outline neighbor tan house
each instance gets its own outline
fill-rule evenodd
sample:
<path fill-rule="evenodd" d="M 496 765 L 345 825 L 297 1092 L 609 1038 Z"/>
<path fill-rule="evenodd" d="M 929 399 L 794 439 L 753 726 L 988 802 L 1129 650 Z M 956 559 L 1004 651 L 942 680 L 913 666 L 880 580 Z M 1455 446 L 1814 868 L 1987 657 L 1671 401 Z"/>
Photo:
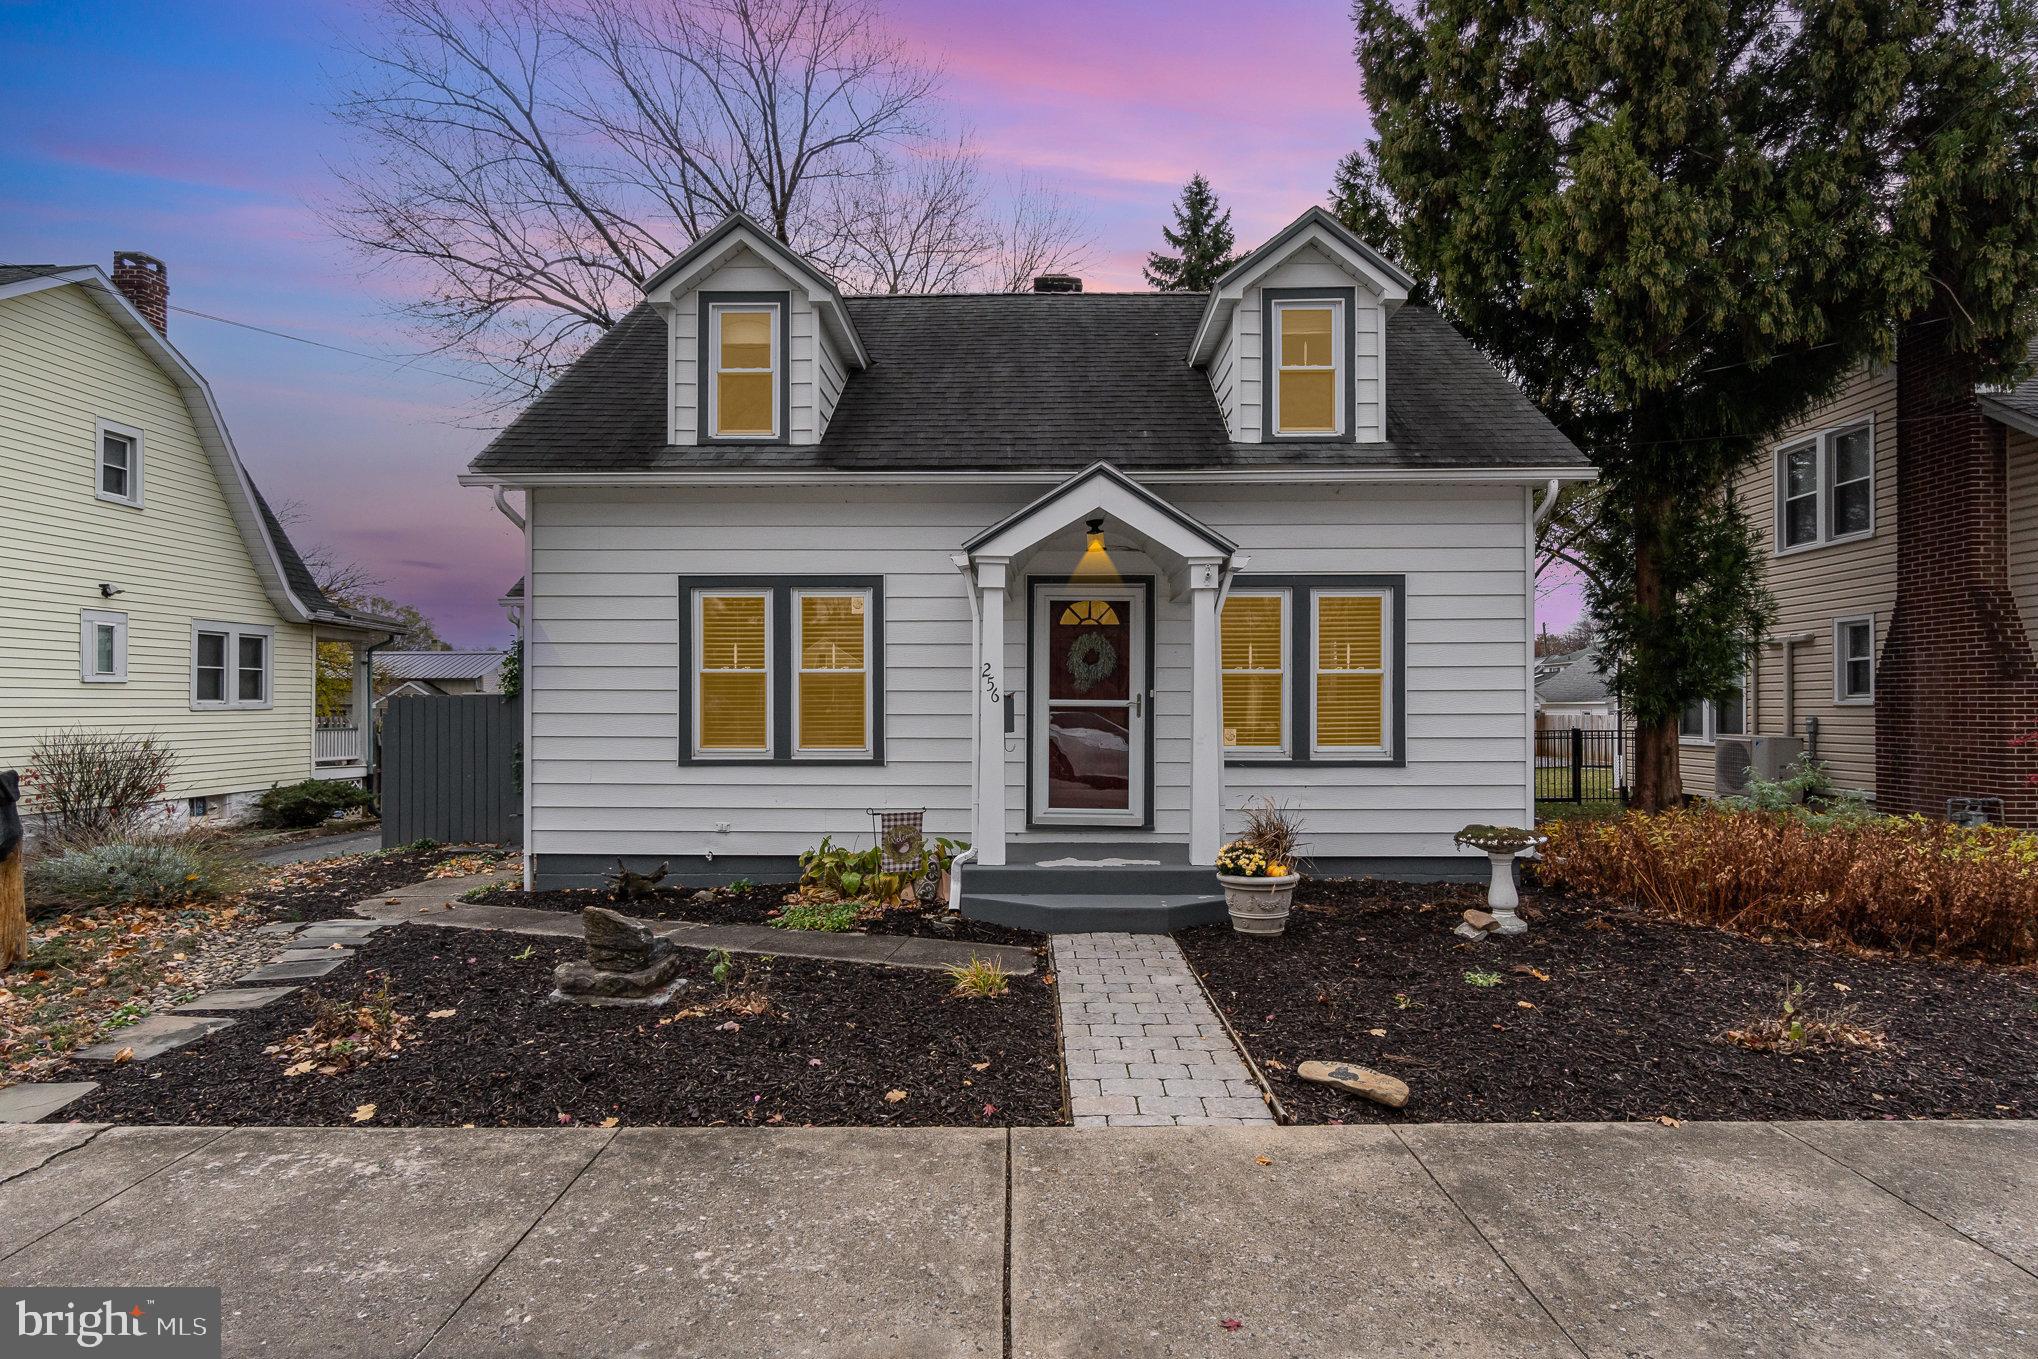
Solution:
<path fill-rule="evenodd" d="M 2038 765 L 2038 752 L 2017 740 L 2038 727 L 2038 675 L 2029 628 L 2038 617 L 2038 378 L 2004 391 L 1976 388 L 1968 360 L 1930 341 L 1943 327 L 1907 331 L 1895 363 L 1859 372 L 1834 400 L 1772 442 L 1734 489 L 1761 538 L 1767 583 L 1779 612 L 1767 641 L 1750 656 L 1745 689 L 1727 702 L 1693 704 L 1682 717 L 1682 774 L 1686 791 L 1711 795 L 1746 765 L 1772 768 L 1801 752 L 1823 762 L 1838 786 L 1870 795 L 1881 810 L 1941 816 L 1971 810 L 2024 827 L 2038 823 L 2038 798 L 2025 779 Z"/>
<path fill-rule="evenodd" d="M 357 648 L 357 708 L 368 704 L 367 650 L 390 635 L 384 620 L 341 609 L 325 597 L 244 470 L 205 379 L 169 342 L 167 272 L 153 257 L 123 252 L 110 277 L 96 266 L 0 265 L 0 534 L 8 563 L 0 578 L 6 645 L 0 660 L 0 768 L 28 768 L 37 738 L 61 728 L 155 734 L 173 747 L 177 762 L 162 805 L 172 819 L 236 815 L 269 786 L 319 776 L 360 779 L 370 771 L 359 720 L 318 730 L 313 715 L 314 642 L 334 640 Z"/>

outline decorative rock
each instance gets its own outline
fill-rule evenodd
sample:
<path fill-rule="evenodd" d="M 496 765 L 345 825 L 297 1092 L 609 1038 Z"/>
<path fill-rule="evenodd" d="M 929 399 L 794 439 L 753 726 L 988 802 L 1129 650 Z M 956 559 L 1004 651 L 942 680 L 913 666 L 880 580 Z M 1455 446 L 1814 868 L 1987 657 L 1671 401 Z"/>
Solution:
<path fill-rule="evenodd" d="M 675 949 L 670 941 L 659 938 L 649 925 L 604 907 L 588 906 L 582 912 L 583 933 L 588 951 L 588 964 L 597 970 L 622 973 L 641 970 Z"/>
<path fill-rule="evenodd" d="M 1475 909 L 1468 909 L 1463 912 L 1464 923 L 1481 932 L 1494 929 L 1499 922 L 1496 916 L 1486 911 Z"/>
<path fill-rule="evenodd" d="M 114 1061 L 124 1050 L 131 1050 L 131 1060 L 142 1061 L 181 1046 L 215 1030 L 230 1026 L 236 1021 L 222 1018 L 205 1018 L 166 1014 L 156 1014 L 115 1032 L 105 1040 L 75 1051 L 71 1055 L 74 1059 L 84 1061 Z"/>
<path fill-rule="evenodd" d="M 1296 1068 L 1298 1076 L 1307 1081 L 1335 1086 L 1360 1095 L 1385 1106 L 1400 1108 L 1406 1106 L 1410 1093 L 1406 1083 L 1390 1075 L 1343 1062 L 1312 1061 L 1304 1061 Z"/>
<path fill-rule="evenodd" d="M 1461 923 L 1454 928 L 1454 934 L 1473 942 L 1482 941 L 1486 936 L 1487 932 L 1468 923 Z"/>
<path fill-rule="evenodd" d="M 692 893 L 688 900 L 690 904 L 698 906 L 712 904 L 718 900 L 718 893 L 712 888 L 703 888 Z"/>

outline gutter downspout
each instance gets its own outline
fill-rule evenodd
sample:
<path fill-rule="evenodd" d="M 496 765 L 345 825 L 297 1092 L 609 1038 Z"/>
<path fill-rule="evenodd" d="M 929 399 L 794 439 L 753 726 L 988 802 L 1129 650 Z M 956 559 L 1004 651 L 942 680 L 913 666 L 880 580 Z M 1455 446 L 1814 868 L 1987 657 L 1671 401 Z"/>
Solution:
<path fill-rule="evenodd" d="M 1528 512 L 1528 527 L 1524 545 L 1525 714 L 1526 798 L 1524 828 L 1533 828 L 1536 820 L 1535 809 L 1537 740 L 1537 704 L 1535 692 L 1535 622 L 1537 530 L 1554 508 L 1561 490 L 1561 480 L 1550 477 L 1543 490 L 1539 504 L 1532 486 L 1524 488 Z"/>
<path fill-rule="evenodd" d="M 980 602 L 969 555 L 957 552 L 948 558 L 963 578 L 971 620 L 971 656 L 969 679 L 972 692 L 976 693 L 976 680 L 982 665 L 982 638 Z M 976 800 L 984 754 L 982 747 L 982 722 L 972 720 L 971 841 L 976 839 Z M 951 863 L 951 891 L 950 910 L 959 912 L 962 897 L 963 864 L 976 861 L 977 847 L 974 843 L 957 857 Z M 972 718 L 976 714 L 972 704 Z"/>

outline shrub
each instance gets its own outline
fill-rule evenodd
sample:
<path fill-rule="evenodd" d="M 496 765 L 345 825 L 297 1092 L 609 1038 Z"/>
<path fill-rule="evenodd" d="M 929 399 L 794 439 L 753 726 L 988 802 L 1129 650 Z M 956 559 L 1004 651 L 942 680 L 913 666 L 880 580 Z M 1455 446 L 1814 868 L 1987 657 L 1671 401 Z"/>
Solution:
<path fill-rule="evenodd" d="M 154 736 L 88 731 L 78 727 L 46 734 L 34 743 L 22 779 L 25 799 L 32 800 L 43 817 L 48 840 L 59 845 L 87 845 L 128 835 L 139 828 L 148 809 L 163 796 L 176 761 L 174 753 Z"/>
<path fill-rule="evenodd" d="M 1858 1021 L 1853 1007 L 1843 1006 L 1817 1014 L 1807 1002 L 1804 983 L 1792 983 L 1784 993 L 1779 1014 L 1760 1016 L 1742 1027 L 1721 1034 L 1722 1040 L 1752 1050 L 1790 1054 L 1836 1048 L 1880 1050 L 1888 1041 L 1882 1027 Z"/>
<path fill-rule="evenodd" d="M 786 906 L 769 923 L 776 928 L 830 932 L 847 932 L 855 927 L 858 911 L 858 902 L 837 902 L 833 903 L 798 903 Z"/>
<path fill-rule="evenodd" d="M 1281 864 L 1293 864 L 1301 842 L 1302 824 L 1283 807 L 1265 796 L 1248 802 L 1242 809 L 1246 819 L 1246 829 L 1237 841 L 1259 851 L 1269 860 Z"/>
<path fill-rule="evenodd" d="M 1820 816 L 1756 811 L 1713 805 L 1599 822 L 1551 823 L 1538 874 L 1548 883 L 1603 896 L 1634 899 L 1673 919 L 1757 934 L 1771 932 L 1902 953 L 2012 963 L 2038 960 L 2038 836 L 1993 826 L 1965 828 L 1917 816 L 1831 822 Z"/>
<path fill-rule="evenodd" d="M 262 794 L 257 805 L 257 820 L 262 826 L 281 829 L 300 829 L 318 826 L 339 812 L 365 808 L 372 805 L 373 797 L 362 785 L 342 780 L 309 779 L 292 785 L 277 785 Z"/>
<path fill-rule="evenodd" d="M 985 999 L 1006 996 L 1009 990 L 1009 976 L 996 961 L 973 956 L 968 963 L 951 966 L 945 969 L 952 981 L 952 994 L 960 997 Z"/>
<path fill-rule="evenodd" d="M 26 869 L 28 893 L 39 904 L 89 908 L 126 904 L 169 906 L 217 900 L 240 887 L 246 869 L 239 860 L 196 839 L 111 841 L 34 860 Z"/>

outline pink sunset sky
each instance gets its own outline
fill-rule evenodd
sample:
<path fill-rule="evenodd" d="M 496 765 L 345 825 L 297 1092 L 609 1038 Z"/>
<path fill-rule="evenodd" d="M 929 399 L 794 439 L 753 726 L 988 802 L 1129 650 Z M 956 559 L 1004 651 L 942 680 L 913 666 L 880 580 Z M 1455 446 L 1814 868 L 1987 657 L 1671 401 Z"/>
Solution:
<path fill-rule="evenodd" d="M 393 360 L 384 363 L 175 312 L 171 336 L 212 382 L 243 457 L 270 500 L 297 505 L 294 538 L 372 565 L 393 597 L 419 605 L 454 645 L 501 646 L 510 632 L 496 600 L 521 569 L 519 540 L 482 493 L 453 481 L 499 420 L 477 413 L 475 376 L 450 357 L 417 357 L 418 342 L 389 311 L 405 292 L 401 275 L 368 267 L 331 236 L 317 214 L 350 143 L 326 111 L 332 79 L 348 71 L 347 42 L 362 31 L 362 7 L 325 0 L 43 4 L 0 1 L 0 42 L 11 75 L 0 91 L 0 261 L 109 264 L 115 249 L 141 249 L 167 261 L 173 306 Z M 896 29 L 946 70 L 946 101 L 1000 179 L 1024 171 L 1058 187 L 1085 212 L 1094 243 L 1082 272 L 1090 288 L 1141 289 L 1140 265 L 1186 178 L 1202 171 L 1231 210 L 1240 248 L 1250 247 L 1327 193 L 1336 161 L 1368 132 L 1346 0 L 1277 0 L 1267 4 L 878 0 Z M 1569 596 L 1544 601 L 1545 623 L 1562 628 L 1577 613 Z"/>

